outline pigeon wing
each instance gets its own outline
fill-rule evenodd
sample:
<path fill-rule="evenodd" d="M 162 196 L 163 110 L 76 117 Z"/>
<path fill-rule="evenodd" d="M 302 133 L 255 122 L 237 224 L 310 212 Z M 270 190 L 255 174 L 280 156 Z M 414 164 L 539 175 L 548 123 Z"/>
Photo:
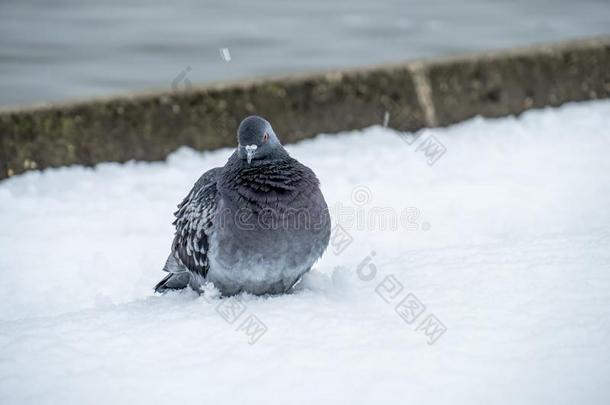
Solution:
<path fill-rule="evenodd" d="M 176 230 L 172 246 L 172 253 L 174 258 L 191 272 L 205 277 L 209 269 L 209 263 L 207 255 L 209 248 L 209 239 L 213 232 L 214 228 L 213 220 L 217 204 L 217 189 L 216 185 L 219 168 L 215 168 L 203 174 L 183 201 L 178 205 L 178 209 L 174 214 L 176 218 L 174 223 Z"/>

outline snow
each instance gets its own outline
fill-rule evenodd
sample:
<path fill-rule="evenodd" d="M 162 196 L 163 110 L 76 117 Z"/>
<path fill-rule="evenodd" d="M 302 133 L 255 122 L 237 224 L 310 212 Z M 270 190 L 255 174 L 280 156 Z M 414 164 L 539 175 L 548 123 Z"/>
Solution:
<path fill-rule="evenodd" d="M 289 147 L 291 154 L 317 171 L 334 218 L 343 228 L 334 228 L 334 244 L 294 293 L 285 296 L 219 299 L 209 285 L 210 299 L 188 291 L 160 296 L 152 293 L 172 239 L 171 213 L 203 170 L 223 164 L 231 150 L 202 153 L 182 148 L 160 163 L 100 164 L 94 168 L 72 167 L 32 172 L 0 182 L 0 404 L 101 403 L 236 403 L 253 402 L 310 403 L 314 402 L 371 403 L 376 401 L 443 403 L 608 403 L 610 396 L 610 159 L 610 101 L 596 101 L 525 113 L 518 118 L 474 119 L 451 127 L 423 130 L 411 146 L 395 131 L 379 127 L 335 135 L 322 135 Z M 431 166 L 419 144 L 433 140 L 440 142 L 447 151 Z M 382 228 L 380 213 L 399 220 L 397 226 Z"/>

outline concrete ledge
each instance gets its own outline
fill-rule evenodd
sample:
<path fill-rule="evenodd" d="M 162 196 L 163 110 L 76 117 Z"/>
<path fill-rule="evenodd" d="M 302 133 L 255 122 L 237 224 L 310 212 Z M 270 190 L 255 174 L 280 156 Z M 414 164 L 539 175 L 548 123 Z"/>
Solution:
<path fill-rule="evenodd" d="M 24 108 L 5 108 L 0 111 L 0 179 L 31 169 L 77 164 L 92 165 L 101 161 L 160 160 L 183 144 L 202 150 L 234 145 L 237 125 L 244 116 L 256 113 L 269 118 L 284 142 L 294 142 L 322 132 L 335 132 L 366 127 L 385 122 L 397 129 L 413 131 L 426 126 L 444 126 L 478 115 L 495 117 L 519 113 L 527 109 L 610 96 L 610 37 L 606 37 L 515 50 L 334 72 L 213 85 L 182 92 L 151 93 L 69 104 L 56 104 Z"/>
<path fill-rule="evenodd" d="M 554 46 L 540 46 L 522 50 L 491 53 L 475 57 L 434 62 L 427 64 L 427 70 L 432 88 L 433 102 L 436 109 L 438 122 L 442 125 L 458 122 L 477 115 L 488 117 L 497 117 L 518 114 L 528 109 L 549 106 L 558 106 L 567 102 L 610 97 L 610 37 L 596 39 L 559 44 Z"/>

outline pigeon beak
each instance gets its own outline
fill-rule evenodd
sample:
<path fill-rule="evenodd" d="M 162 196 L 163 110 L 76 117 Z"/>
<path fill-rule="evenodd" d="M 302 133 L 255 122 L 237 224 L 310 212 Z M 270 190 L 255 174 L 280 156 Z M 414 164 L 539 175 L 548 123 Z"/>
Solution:
<path fill-rule="evenodd" d="M 246 145 L 245 148 L 247 156 L 246 155 L 248 164 L 250 164 L 253 157 L 256 152 L 257 146 L 258 145 Z"/>

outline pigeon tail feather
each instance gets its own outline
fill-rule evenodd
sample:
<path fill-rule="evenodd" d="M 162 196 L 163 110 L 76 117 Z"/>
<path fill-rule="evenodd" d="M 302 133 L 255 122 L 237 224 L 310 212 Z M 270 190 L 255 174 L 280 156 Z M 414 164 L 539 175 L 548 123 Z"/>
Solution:
<path fill-rule="evenodd" d="M 177 290 L 186 288 L 189 284 L 190 278 L 190 274 L 187 272 L 183 272 L 181 273 L 170 273 L 159 282 L 154 288 L 155 292 L 163 293 L 169 290 Z"/>

